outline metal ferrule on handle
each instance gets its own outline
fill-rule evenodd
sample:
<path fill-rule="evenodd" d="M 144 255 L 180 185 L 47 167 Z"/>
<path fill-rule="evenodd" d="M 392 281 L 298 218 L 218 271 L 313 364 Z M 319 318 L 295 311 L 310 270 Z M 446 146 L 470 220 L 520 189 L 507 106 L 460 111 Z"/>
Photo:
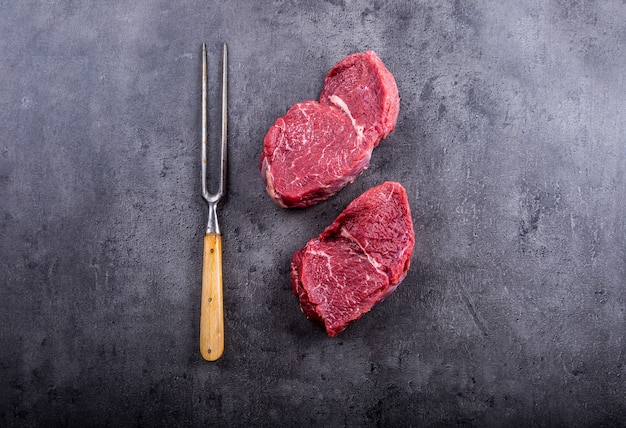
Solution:
<path fill-rule="evenodd" d="M 208 220 L 206 230 L 206 234 L 214 233 L 219 235 L 220 233 L 219 225 L 217 215 L 217 202 L 207 202 L 208 206 Z"/>

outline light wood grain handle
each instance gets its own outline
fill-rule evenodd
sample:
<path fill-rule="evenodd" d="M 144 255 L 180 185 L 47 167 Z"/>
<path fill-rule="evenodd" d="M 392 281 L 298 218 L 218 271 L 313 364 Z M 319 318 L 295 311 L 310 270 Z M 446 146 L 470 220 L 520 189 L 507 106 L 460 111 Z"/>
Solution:
<path fill-rule="evenodd" d="M 220 358 L 224 349 L 224 324 L 223 301 L 222 264 L 222 248 L 221 235 L 217 233 L 205 234 L 204 241 L 202 287 L 201 315 L 200 324 L 200 348 L 202 357 L 206 360 L 210 361 L 214 361 Z"/>

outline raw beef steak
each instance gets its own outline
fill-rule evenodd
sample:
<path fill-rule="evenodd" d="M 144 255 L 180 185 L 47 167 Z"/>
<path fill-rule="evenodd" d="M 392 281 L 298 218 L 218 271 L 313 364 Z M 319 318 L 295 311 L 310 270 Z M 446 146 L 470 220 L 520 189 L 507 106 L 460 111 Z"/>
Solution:
<path fill-rule="evenodd" d="M 321 104 L 316 101 L 306 101 L 293 106 L 284 117 L 278 119 L 268 132 L 264 141 L 264 149 L 260 167 L 262 175 L 266 182 L 267 193 L 282 207 L 306 207 L 329 197 L 355 178 L 368 166 L 372 150 L 371 145 L 366 144 L 363 138 L 357 134 L 349 118 L 338 108 Z"/>
<path fill-rule="evenodd" d="M 298 296 L 301 307 L 306 316 L 322 324 L 330 336 L 335 336 L 351 323 L 367 312 L 378 302 L 390 295 L 404 278 L 409 268 L 415 240 L 410 210 L 405 189 L 399 183 L 386 182 L 367 191 L 350 203 L 342 213 L 318 237 L 311 240 L 294 254 L 291 264 L 291 279 L 294 294 Z"/>
<path fill-rule="evenodd" d="M 395 128 L 399 111 L 399 97 L 395 79 L 373 50 L 348 56 L 332 68 L 325 79 L 324 85 L 320 98 L 322 104 L 335 105 L 345 111 L 347 115 L 351 117 L 357 129 L 361 129 L 367 140 L 372 142 L 374 147 Z"/>
<path fill-rule="evenodd" d="M 307 101 L 295 105 L 270 128 L 264 139 L 264 148 L 260 161 L 261 174 L 266 184 L 266 189 L 271 198 L 282 207 L 307 207 L 328 198 L 352 181 L 368 167 L 373 148 L 394 129 L 398 114 L 399 100 L 396 85 L 393 77 L 373 51 L 348 56 L 334 67 L 326 78 L 320 101 Z"/>

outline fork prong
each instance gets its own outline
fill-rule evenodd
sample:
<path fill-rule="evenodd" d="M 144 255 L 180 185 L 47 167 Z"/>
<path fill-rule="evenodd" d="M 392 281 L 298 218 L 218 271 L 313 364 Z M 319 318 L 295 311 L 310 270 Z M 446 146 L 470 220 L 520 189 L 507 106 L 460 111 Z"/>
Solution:
<path fill-rule="evenodd" d="M 201 142 L 202 146 L 201 150 L 202 162 L 201 166 L 202 180 L 202 195 L 204 199 L 208 201 L 209 197 L 207 187 L 207 108 L 207 59 L 206 44 L 202 43 L 202 78 L 201 101 Z"/>
<path fill-rule="evenodd" d="M 219 197 L 221 197 L 225 191 L 227 172 L 226 174 L 227 162 L 227 120 L 228 116 L 227 111 L 227 94 L 228 84 L 227 80 L 228 58 L 228 52 L 227 45 L 224 41 L 222 52 L 222 100 L 221 113 L 222 117 L 221 140 L 220 169 L 220 176 Z"/>

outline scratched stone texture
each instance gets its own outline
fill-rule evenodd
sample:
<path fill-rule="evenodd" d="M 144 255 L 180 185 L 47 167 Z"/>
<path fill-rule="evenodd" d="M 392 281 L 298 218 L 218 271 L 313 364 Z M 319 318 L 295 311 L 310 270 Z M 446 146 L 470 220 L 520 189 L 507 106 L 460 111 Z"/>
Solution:
<path fill-rule="evenodd" d="M 416 426 L 624 426 L 626 419 L 625 317 L 626 254 L 626 4 L 623 0 L 573 1 L 297 1 L 0 1 L 0 426 L 263 426 L 393 427 Z M 293 103 L 318 98 L 326 72 L 345 55 L 373 48 L 396 77 L 402 104 L 396 130 L 374 151 L 369 169 L 333 198 L 306 210 L 285 210 L 271 203 L 257 169 L 265 132 Z M 334 339 L 302 315 L 288 279 L 291 254 L 330 223 L 352 199 L 386 179 L 401 182 L 408 191 L 417 239 L 410 272 L 395 293 Z M 210 82 L 210 141 L 217 142 L 219 117 L 219 54 L 222 41 L 229 42 L 229 148 L 228 195 L 218 208 L 224 243 L 226 351 L 216 363 L 202 361 L 198 349 L 202 239 L 207 213 L 200 195 L 200 42 L 208 43 Z"/>

